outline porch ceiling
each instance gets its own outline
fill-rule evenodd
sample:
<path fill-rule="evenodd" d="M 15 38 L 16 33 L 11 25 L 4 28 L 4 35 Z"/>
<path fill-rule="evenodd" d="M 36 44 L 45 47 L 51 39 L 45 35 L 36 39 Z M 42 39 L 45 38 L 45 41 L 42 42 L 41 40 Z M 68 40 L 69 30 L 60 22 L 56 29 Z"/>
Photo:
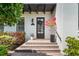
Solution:
<path fill-rule="evenodd" d="M 24 4 L 24 12 L 30 12 L 28 13 L 34 12 L 38 13 L 39 12 L 44 12 L 45 15 L 45 12 L 51 12 L 51 15 L 56 7 L 56 4 L 54 3 L 52 4 Z"/>

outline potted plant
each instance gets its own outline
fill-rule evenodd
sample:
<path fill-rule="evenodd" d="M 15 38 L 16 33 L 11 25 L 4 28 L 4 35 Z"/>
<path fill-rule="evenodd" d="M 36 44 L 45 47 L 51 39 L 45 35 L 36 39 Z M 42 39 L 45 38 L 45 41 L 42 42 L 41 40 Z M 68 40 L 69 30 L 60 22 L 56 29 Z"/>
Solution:
<path fill-rule="evenodd" d="M 51 42 L 55 42 L 56 41 L 55 37 L 56 29 L 56 20 L 55 15 L 54 17 L 50 18 L 52 19 L 46 20 L 45 25 L 50 28 L 50 34 L 51 32 L 50 36 L 50 40 Z"/>

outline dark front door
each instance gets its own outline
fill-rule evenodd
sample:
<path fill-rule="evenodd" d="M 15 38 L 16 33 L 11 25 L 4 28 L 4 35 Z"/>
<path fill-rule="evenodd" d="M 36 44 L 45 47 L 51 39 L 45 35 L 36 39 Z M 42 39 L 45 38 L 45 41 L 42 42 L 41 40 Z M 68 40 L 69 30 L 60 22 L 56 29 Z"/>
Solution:
<path fill-rule="evenodd" d="M 44 35 L 45 31 L 44 33 L 45 26 L 44 28 L 44 22 L 45 18 L 43 17 L 37 17 L 37 21 L 36 24 L 37 22 L 36 27 L 37 31 L 36 29 L 37 38 L 40 39 L 44 39 L 45 33 Z"/>

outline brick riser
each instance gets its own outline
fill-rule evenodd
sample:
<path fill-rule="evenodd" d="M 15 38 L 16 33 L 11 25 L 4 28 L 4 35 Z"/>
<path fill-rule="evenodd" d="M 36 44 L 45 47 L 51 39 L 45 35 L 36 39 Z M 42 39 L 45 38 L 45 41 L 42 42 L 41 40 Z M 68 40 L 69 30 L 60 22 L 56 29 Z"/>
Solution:
<path fill-rule="evenodd" d="M 30 49 L 26 50 L 15 50 L 15 52 L 40 52 L 43 53 L 41 52 L 46 53 L 60 53 L 60 50 L 35 50 Z"/>
<path fill-rule="evenodd" d="M 15 52 L 21 52 L 32 53 L 34 51 L 32 50 L 28 49 L 30 50 L 15 50 Z"/>

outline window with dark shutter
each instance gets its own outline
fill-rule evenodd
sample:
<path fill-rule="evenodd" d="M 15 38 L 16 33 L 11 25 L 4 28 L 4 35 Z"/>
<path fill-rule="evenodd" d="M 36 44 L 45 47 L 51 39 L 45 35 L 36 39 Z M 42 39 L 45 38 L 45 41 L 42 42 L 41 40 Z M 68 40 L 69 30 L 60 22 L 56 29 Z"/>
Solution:
<path fill-rule="evenodd" d="M 24 16 L 21 20 L 21 22 L 20 20 L 16 26 L 16 31 L 19 32 L 24 32 Z"/>

